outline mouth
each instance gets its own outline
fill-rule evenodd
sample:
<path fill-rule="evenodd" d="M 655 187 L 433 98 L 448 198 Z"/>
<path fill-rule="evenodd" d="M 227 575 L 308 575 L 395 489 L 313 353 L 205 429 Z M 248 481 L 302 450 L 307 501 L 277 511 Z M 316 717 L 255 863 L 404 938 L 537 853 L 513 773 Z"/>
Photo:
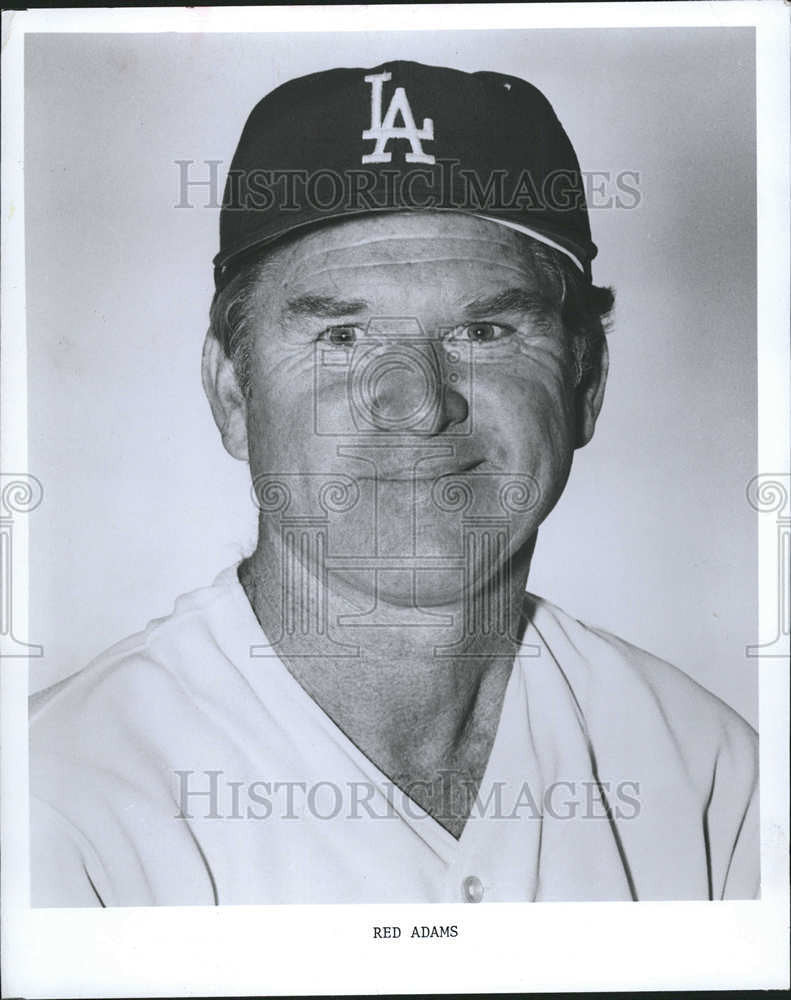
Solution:
<path fill-rule="evenodd" d="M 408 467 L 399 467 L 381 470 L 376 476 L 364 477 L 374 481 L 394 482 L 407 484 L 425 482 L 434 482 L 442 477 L 451 476 L 462 476 L 484 464 L 484 459 L 476 460 L 461 464 L 445 465 L 427 468 L 431 464 L 431 460 L 423 459 L 416 462 L 414 466 Z"/>

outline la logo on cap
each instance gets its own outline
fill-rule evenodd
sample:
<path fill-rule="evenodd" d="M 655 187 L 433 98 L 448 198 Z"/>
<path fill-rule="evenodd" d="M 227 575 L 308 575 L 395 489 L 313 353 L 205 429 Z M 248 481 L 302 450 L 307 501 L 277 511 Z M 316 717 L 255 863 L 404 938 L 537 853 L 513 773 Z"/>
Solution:
<path fill-rule="evenodd" d="M 364 76 L 364 81 L 371 84 L 371 127 L 362 132 L 362 139 L 367 140 L 375 140 L 376 144 L 373 152 L 362 156 L 361 163 L 390 163 L 393 155 L 385 149 L 391 140 L 404 140 L 409 142 L 412 151 L 405 153 L 405 162 L 435 164 L 435 156 L 423 152 L 422 141 L 434 139 L 433 119 L 424 119 L 422 128 L 418 129 L 404 88 L 400 87 L 396 88 L 383 120 L 382 110 L 383 84 L 392 79 L 392 74 L 388 72 Z M 404 126 L 396 126 L 395 121 L 400 113 Z"/>

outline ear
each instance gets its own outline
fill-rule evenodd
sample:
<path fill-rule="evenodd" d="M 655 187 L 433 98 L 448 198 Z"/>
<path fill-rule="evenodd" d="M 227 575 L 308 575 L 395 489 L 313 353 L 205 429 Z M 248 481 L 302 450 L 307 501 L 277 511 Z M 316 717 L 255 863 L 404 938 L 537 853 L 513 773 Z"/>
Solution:
<path fill-rule="evenodd" d="M 232 362 L 226 355 L 222 346 L 212 333 L 208 331 L 204 344 L 202 358 L 202 382 L 213 416 L 221 435 L 223 445 L 231 456 L 242 461 L 248 461 L 247 420 L 247 410 L 246 401 L 238 383 Z"/>
<path fill-rule="evenodd" d="M 587 372 L 581 384 L 578 388 L 577 417 L 577 435 L 576 448 L 582 448 L 592 439 L 597 419 L 602 406 L 609 367 L 609 353 L 606 339 L 603 335 L 599 340 L 598 355 L 594 362 L 591 370 Z"/>

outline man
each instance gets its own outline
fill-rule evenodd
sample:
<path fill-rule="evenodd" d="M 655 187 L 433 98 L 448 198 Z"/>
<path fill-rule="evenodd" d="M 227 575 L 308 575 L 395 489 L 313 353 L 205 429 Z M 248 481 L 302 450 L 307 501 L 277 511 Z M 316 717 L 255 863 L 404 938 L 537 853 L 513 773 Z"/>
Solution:
<path fill-rule="evenodd" d="M 33 900 L 37 905 L 119 905 L 299 902 L 712 899 L 754 897 L 759 889 L 755 735 L 739 716 L 674 668 L 525 592 L 537 531 L 565 488 L 575 450 L 590 441 L 602 403 L 608 363 L 603 327 L 613 294 L 591 283 L 592 244 L 577 158 L 550 105 L 536 89 L 516 78 L 395 62 L 370 70 L 335 70 L 292 81 L 261 100 L 248 119 L 226 182 L 210 329 L 203 353 L 203 384 L 226 450 L 249 466 L 260 517 L 257 549 L 205 589 L 178 599 L 175 609 L 36 701 L 33 731 Z"/>

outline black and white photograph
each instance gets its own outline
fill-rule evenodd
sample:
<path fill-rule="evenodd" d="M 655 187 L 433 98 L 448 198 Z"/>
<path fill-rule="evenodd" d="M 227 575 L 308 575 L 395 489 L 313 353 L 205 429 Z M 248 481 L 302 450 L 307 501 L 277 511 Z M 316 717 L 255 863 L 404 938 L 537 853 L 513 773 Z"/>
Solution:
<path fill-rule="evenodd" d="M 780 4 L 717 4 L 662 24 L 662 5 L 598 4 L 602 24 L 571 5 L 492 7 L 492 17 L 461 7 L 170 9 L 86 11 L 4 14 L 4 78 L 19 84 L 2 111 L 16 158 L 3 158 L 4 415 L 19 429 L 2 465 L 4 721 L 21 751 L 6 793 L 4 907 L 54 937 L 68 919 L 80 946 L 35 983 L 20 960 L 24 995 L 72 995 L 85 981 L 109 990 L 80 926 L 141 952 L 143 935 L 201 934 L 234 948 L 270 928 L 296 970 L 223 971 L 204 954 L 157 978 L 145 962 L 114 995 L 257 989 L 266 992 L 366 992 L 341 958 L 364 948 L 364 963 L 406 964 L 368 989 L 398 989 L 418 967 L 439 963 L 419 984 L 443 992 L 482 989 L 783 985 L 782 906 L 787 903 L 787 682 L 789 630 L 788 308 L 788 68 L 771 75 L 789 28 Z M 536 927 L 555 943 L 567 912 L 569 940 L 606 940 L 608 922 L 642 938 L 666 932 L 679 972 L 646 969 L 637 949 L 613 975 L 525 966 L 517 955 L 464 979 L 466 964 Z M 682 944 L 696 925 L 711 944 Z M 326 949 L 332 973 L 309 968 Z"/>

